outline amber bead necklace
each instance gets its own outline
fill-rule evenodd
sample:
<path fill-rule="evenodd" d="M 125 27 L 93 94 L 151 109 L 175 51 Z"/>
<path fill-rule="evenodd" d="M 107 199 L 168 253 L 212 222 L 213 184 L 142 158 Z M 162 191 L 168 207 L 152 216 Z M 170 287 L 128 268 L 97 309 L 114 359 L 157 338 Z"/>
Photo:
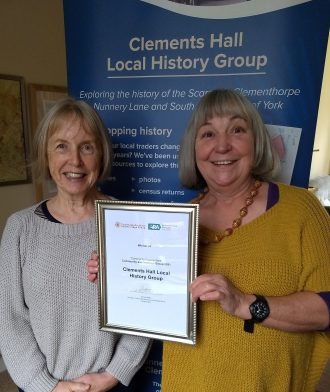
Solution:
<path fill-rule="evenodd" d="M 227 228 L 220 234 L 216 234 L 214 240 L 207 243 L 216 242 L 220 242 L 224 238 L 231 235 L 235 229 L 241 226 L 243 218 L 248 214 L 248 210 L 249 206 L 253 204 L 254 200 L 258 193 L 258 191 L 262 184 L 262 182 L 258 180 L 255 180 L 253 185 L 249 192 L 248 196 L 245 200 L 245 205 L 241 208 L 239 213 L 239 217 L 235 218 L 232 223 L 232 226 Z M 207 187 L 203 193 L 199 195 L 196 199 L 195 203 L 199 203 L 204 198 L 208 191 Z"/>

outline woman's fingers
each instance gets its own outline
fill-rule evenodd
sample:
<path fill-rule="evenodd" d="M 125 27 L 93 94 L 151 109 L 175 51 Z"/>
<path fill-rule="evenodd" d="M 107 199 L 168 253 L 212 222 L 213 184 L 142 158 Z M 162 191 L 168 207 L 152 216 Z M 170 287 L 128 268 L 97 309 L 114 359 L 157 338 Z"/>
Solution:
<path fill-rule="evenodd" d="M 87 277 L 90 282 L 96 282 L 98 277 L 99 267 L 98 256 L 95 250 L 91 255 L 89 260 L 87 262 L 87 267 L 88 275 Z"/>

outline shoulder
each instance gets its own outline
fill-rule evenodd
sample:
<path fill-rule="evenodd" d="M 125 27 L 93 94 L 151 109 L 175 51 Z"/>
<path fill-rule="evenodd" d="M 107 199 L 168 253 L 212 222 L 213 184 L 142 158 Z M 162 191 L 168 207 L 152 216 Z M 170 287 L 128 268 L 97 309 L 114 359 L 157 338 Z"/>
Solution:
<path fill-rule="evenodd" d="M 291 199 L 296 201 L 296 202 L 309 204 L 310 202 L 315 203 L 315 202 L 319 205 L 321 206 L 321 204 L 314 194 L 309 191 L 305 188 L 300 187 L 292 185 L 285 184 L 283 183 L 277 183 L 278 187 L 279 187 L 280 197 L 291 200 Z"/>
<path fill-rule="evenodd" d="M 29 221 L 30 219 L 34 217 L 36 208 L 41 204 L 39 203 L 21 210 L 15 212 L 10 215 L 7 220 L 7 225 L 10 224 L 20 223 L 20 224 L 25 221 Z"/>
<path fill-rule="evenodd" d="M 276 182 L 281 192 L 285 192 L 297 194 L 303 194 L 310 191 L 307 190 L 307 189 L 293 185 L 285 184 L 287 183 Z"/>
<path fill-rule="evenodd" d="M 310 218 L 314 217 L 318 217 L 321 219 L 329 220 L 329 217 L 324 207 L 318 199 L 313 193 L 308 190 L 304 188 L 286 184 L 281 183 L 277 183 L 279 188 L 280 197 L 279 201 L 281 205 L 286 207 L 292 215 L 293 211 L 297 215 L 301 214 L 306 216 Z"/>
<path fill-rule="evenodd" d="M 27 238 L 32 231 L 32 227 L 36 225 L 36 221 L 34 211 L 37 205 L 35 205 L 16 212 L 10 215 L 8 218 L 3 231 L 1 239 L 1 247 L 9 246 L 9 249 L 15 243 L 19 243 L 22 241 L 24 242 L 23 238 Z"/>
<path fill-rule="evenodd" d="M 322 205 L 321 204 L 315 195 L 307 189 L 295 185 L 291 185 L 285 184 L 281 182 L 278 182 L 277 184 L 281 195 L 289 198 L 293 198 L 304 201 L 305 200 L 316 202 L 318 203 L 316 204 Z"/>

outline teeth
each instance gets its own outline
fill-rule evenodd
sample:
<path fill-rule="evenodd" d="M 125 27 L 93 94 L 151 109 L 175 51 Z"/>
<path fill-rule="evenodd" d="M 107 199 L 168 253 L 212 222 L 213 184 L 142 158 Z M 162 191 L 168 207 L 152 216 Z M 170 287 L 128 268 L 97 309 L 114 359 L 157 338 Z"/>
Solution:
<path fill-rule="evenodd" d="M 228 165 L 232 163 L 234 161 L 229 160 L 225 160 L 223 161 L 217 161 L 213 162 L 214 164 L 219 165 Z"/>
<path fill-rule="evenodd" d="M 69 172 L 64 174 L 67 175 L 65 176 L 72 178 L 79 178 L 83 177 L 83 174 L 81 173 L 77 173 Z"/>

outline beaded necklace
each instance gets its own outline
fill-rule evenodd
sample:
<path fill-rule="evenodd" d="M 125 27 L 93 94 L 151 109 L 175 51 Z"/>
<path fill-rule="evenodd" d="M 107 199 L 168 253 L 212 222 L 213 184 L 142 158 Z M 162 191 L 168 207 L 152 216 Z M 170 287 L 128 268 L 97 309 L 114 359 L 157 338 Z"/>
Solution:
<path fill-rule="evenodd" d="M 241 226 L 242 220 L 248 213 L 248 207 L 253 204 L 254 200 L 258 193 L 258 189 L 262 186 L 262 182 L 256 179 L 249 192 L 249 196 L 245 200 L 245 204 L 240 210 L 239 217 L 235 218 L 232 223 L 231 227 L 227 228 L 221 233 L 215 234 L 214 239 L 204 243 L 211 243 L 220 242 L 224 238 L 231 235 L 235 229 Z M 207 187 L 204 192 L 197 197 L 195 203 L 199 203 L 204 198 L 208 191 Z"/>

